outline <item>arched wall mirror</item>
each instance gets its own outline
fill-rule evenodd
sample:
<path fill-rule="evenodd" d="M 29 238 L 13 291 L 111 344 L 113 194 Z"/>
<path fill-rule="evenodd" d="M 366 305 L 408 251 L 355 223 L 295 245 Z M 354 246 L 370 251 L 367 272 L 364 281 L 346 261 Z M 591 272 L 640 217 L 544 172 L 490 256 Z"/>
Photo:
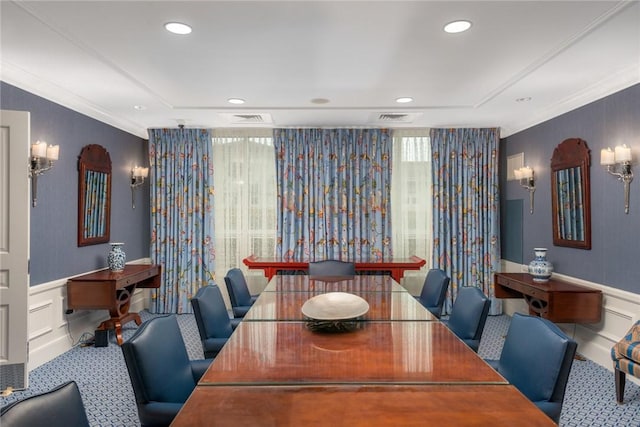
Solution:
<path fill-rule="evenodd" d="M 573 138 L 564 141 L 555 148 L 551 162 L 551 179 L 553 234 L 553 245 L 587 249 L 591 249 L 590 181 L 590 176 L 589 172 L 590 162 L 589 150 L 584 140 Z"/>
<path fill-rule="evenodd" d="M 108 242 L 110 238 L 110 212 L 111 190 L 111 161 L 108 152 L 100 145 L 92 144 L 84 147 L 80 153 L 78 166 L 79 170 L 78 217 L 78 246 L 83 246 Z"/>

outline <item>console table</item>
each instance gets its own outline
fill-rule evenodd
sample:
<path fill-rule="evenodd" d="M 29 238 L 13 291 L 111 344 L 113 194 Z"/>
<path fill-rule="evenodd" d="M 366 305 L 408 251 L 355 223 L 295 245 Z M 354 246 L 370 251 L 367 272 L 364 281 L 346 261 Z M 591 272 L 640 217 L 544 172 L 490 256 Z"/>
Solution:
<path fill-rule="evenodd" d="M 602 291 L 582 286 L 569 282 L 551 278 L 548 282 L 534 282 L 531 275 L 524 273 L 496 273 L 494 278 L 495 288 L 495 298 L 524 298 L 528 305 L 530 314 L 539 316 L 558 323 L 596 323 L 600 321 L 602 309 Z"/>
<path fill-rule="evenodd" d="M 109 310 L 110 318 L 99 325 L 98 330 L 114 330 L 118 344 L 121 345 L 123 341 L 122 334 L 122 325 L 133 320 L 137 325 L 141 324 L 140 316 L 136 313 L 129 313 L 131 298 L 136 288 L 156 288 L 160 287 L 161 271 L 161 265 L 137 264 L 133 265 L 126 265 L 123 272 L 115 273 L 107 269 L 69 279 L 67 283 L 67 306 L 69 310 L 80 309 L 96 310 L 101 309 Z"/>
<path fill-rule="evenodd" d="M 426 263 L 426 261 L 416 256 L 412 256 L 409 258 L 399 258 L 387 259 L 383 261 L 357 261 L 354 263 L 356 272 L 372 272 L 389 273 L 393 279 L 399 283 L 403 276 L 406 270 L 420 270 Z M 263 270 L 266 277 L 269 281 L 280 271 L 308 271 L 308 261 L 294 261 L 271 258 L 260 258 L 252 255 L 242 260 L 249 269 L 259 269 Z"/>

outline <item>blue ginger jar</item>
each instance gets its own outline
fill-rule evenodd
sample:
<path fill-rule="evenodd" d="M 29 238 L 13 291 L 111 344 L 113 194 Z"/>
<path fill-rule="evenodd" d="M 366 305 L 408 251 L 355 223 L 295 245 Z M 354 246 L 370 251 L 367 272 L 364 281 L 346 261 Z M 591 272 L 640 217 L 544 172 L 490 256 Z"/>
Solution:
<path fill-rule="evenodd" d="M 547 282 L 551 276 L 553 271 L 553 265 L 546 259 L 547 248 L 534 248 L 535 259 L 529 263 L 528 269 L 528 273 L 533 276 L 533 282 Z"/>
<path fill-rule="evenodd" d="M 121 272 L 124 270 L 126 259 L 126 254 L 122 249 L 123 243 L 110 243 L 111 249 L 107 257 L 108 268 L 113 272 Z"/>

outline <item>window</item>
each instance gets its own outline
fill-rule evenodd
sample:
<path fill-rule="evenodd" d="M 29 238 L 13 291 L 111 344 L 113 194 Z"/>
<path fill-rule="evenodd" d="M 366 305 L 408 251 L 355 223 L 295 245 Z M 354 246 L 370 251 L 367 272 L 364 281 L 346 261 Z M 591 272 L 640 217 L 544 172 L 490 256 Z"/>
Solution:
<path fill-rule="evenodd" d="M 426 269 L 431 265 L 432 229 L 431 220 L 432 212 L 431 158 L 429 133 L 428 129 L 395 129 L 393 135 L 393 163 L 391 197 L 393 244 L 394 258 L 405 258 L 415 255 L 427 260 Z M 424 279 L 424 271 L 419 274 Z"/>
<path fill-rule="evenodd" d="M 224 288 L 223 278 L 230 268 L 239 267 L 245 269 L 241 260 L 252 254 L 263 257 L 273 257 L 274 253 L 276 232 L 276 213 L 277 193 L 274 150 L 271 129 L 222 129 L 214 131 L 213 143 L 215 240 L 216 256 L 216 282 Z"/>

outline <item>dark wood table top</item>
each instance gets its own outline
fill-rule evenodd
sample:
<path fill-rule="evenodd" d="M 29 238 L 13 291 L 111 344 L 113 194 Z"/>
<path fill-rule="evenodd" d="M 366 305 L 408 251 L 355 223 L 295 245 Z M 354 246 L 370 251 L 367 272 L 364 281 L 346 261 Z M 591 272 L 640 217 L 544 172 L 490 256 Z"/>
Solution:
<path fill-rule="evenodd" d="M 463 426 L 548 427 L 556 425 L 512 385 L 468 385 L 376 386 L 242 386 L 197 387 L 171 425 L 175 427 L 209 426 L 296 427 L 303 426 L 326 427 L 384 427 Z"/>
<path fill-rule="evenodd" d="M 347 292 L 356 294 L 359 292 L 398 292 L 407 293 L 406 289 L 399 284 L 389 276 L 378 276 L 374 275 L 352 276 L 325 277 L 301 275 L 283 275 L 281 276 L 274 276 L 262 292 Z"/>
<path fill-rule="evenodd" d="M 472 351 L 445 326 L 439 322 L 408 322 L 361 322 L 361 328 L 345 333 L 321 333 L 309 331 L 304 322 L 242 322 L 201 379 L 199 385 L 244 384 L 406 384 L 457 383 L 506 383 L 505 379 Z"/>
<path fill-rule="evenodd" d="M 360 296 L 369 303 L 369 310 L 367 314 L 362 316 L 362 320 L 407 321 L 434 321 L 439 320 L 421 305 L 413 296 L 406 292 L 365 292 L 356 290 L 349 293 Z M 301 311 L 302 305 L 312 297 L 326 293 L 322 290 L 317 290 L 313 292 L 263 292 L 243 319 L 247 321 L 260 321 L 269 320 L 292 321 L 306 321 Z"/>
<path fill-rule="evenodd" d="M 601 290 L 579 285 L 578 284 L 554 278 L 550 278 L 547 282 L 536 282 L 530 274 L 526 273 L 495 273 L 496 279 L 503 278 L 516 281 L 527 286 L 543 292 L 560 293 L 601 293 Z"/>

